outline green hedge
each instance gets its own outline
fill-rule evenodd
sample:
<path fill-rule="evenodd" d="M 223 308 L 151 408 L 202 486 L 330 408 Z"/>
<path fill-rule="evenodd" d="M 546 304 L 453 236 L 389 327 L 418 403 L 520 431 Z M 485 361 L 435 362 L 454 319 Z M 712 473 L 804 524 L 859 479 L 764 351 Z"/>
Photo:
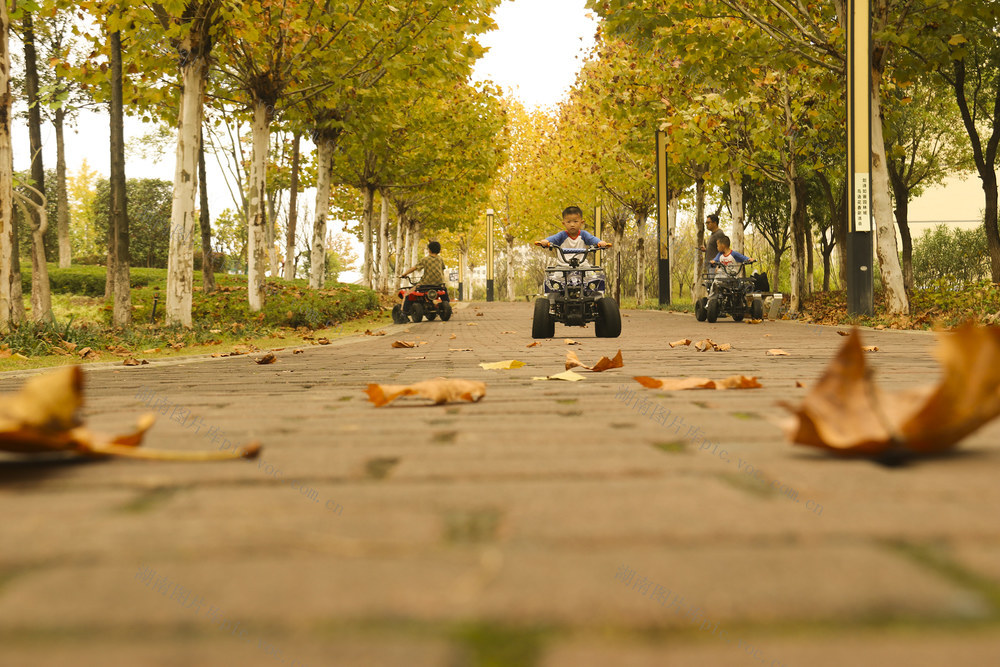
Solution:
<path fill-rule="evenodd" d="M 51 292 L 55 293 L 97 297 L 103 297 L 105 292 L 106 270 L 105 266 L 75 266 L 63 269 L 51 264 L 48 267 Z M 135 268 L 130 270 L 130 283 L 133 288 L 145 286 L 158 281 L 165 281 L 165 271 L 160 269 Z M 27 296 L 31 289 L 31 266 L 22 264 L 21 271 L 22 290 Z"/>

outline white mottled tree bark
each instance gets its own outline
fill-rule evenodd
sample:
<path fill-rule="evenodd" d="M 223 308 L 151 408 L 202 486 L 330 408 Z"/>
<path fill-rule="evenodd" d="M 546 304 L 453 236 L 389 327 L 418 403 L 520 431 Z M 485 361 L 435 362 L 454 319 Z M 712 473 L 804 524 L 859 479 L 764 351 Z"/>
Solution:
<path fill-rule="evenodd" d="M 271 107 L 261 100 L 255 100 L 253 110 L 252 137 L 252 148 L 248 192 L 248 302 L 251 310 L 258 311 L 262 309 L 264 301 L 265 274 L 267 258 L 266 240 L 267 236 L 265 227 L 268 223 L 266 204 L 266 172 L 269 147 L 269 129 L 271 117 Z"/>
<path fill-rule="evenodd" d="M 876 231 L 875 243 L 881 277 L 885 292 L 886 307 L 888 312 L 895 315 L 904 315 L 909 313 L 908 298 L 905 291 L 896 238 L 896 233 L 890 196 L 890 185 L 881 116 L 880 77 L 874 70 L 872 75 L 871 112 L 872 172 L 871 199 Z"/>
<path fill-rule="evenodd" d="M 741 253 L 746 254 L 744 244 L 744 235 L 745 213 L 744 201 L 741 175 L 734 171 L 729 173 L 730 199 L 730 204 L 732 215 L 732 220 L 731 247 Z"/>
<path fill-rule="evenodd" d="M 315 212 L 310 258 L 310 288 L 315 289 L 322 289 L 325 281 L 327 220 L 331 186 L 331 175 L 333 151 L 332 143 L 328 140 L 318 137 L 317 146 L 317 188 Z"/>
<path fill-rule="evenodd" d="M 207 63 L 204 58 L 193 58 L 181 68 L 181 91 L 174 180 L 170 224 L 166 295 L 166 322 L 190 327 L 192 323 L 192 298 L 194 274 L 193 252 L 196 221 L 195 217 L 198 165 Z"/>
<path fill-rule="evenodd" d="M 11 132 L 12 102 L 10 90 L 10 66 L 9 35 L 10 23 L 7 2 L 0 4 L 0 331 L 8 329 L 11 323 L 16 321 L 14 317 L 11 283 L 13 271 L 15 232 L 13 218 L 13 174 Z"/>
<path fill-rule="evenodd" d="M 384 293 L 388 292 L 389 279 L 388 275 L 389 267 L 389 243 L 390 239 L 389 214 L 389 202 L 387 197 L 382 192 L 378 242 L 379 277 L 378 291 Z"/>

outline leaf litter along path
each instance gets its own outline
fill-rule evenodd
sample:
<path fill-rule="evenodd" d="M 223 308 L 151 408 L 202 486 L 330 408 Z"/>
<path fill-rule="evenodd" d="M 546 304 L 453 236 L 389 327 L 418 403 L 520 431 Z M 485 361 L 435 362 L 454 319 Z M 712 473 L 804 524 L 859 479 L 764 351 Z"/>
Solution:
<path fill-rule="evenodd" d="M 942 664 L 945 655 L 973 665 L 1000 652 L 1000 623 L 989 591 L 1000 582 L 1000 531 L 993 512 L 1000 503 L 1000 424 L 991 423 L 965 440 L 954 455 L 900 469 L 837 459 L 791 446 L 768 418 L 782 414 L 775 402 L 801 399 L 818 377 L 843 339 L 831 328 L 790 323 L 699 323 L 690 315 L 629 310 L 620 339 L 595 339 L 592 331 L 556 326 L 556 338 L 528 349 L 531 304 L 478 303 L 457 310 L 452 321 L 384 327 L 388 334 L 276 353 L 276 363 L 261 366 L 244 357 L 137 367 L 88 369 L 83 417 L 95 430 L 114 432 L 154 408 L 141 395 L 162 397 L 200 420 L 200 431 L 161 413 L 144 446 L 162 449 L 211 449 L 210 429 L 240 444 L 256 439 L 264 446 L 259 460 L 200 465 L 114 461 L 77 465 L 0 463 L 5 548 L 0 554 L 0 663 L 27 664 L 151 664 L 169 655 L 207 664 L 272 665 L 275 660 L 177 601 L 134 580 L 144 566 L 229 613 L 250 633 L 304 664 L 450 665 L 494 639 L 536 647 L 538 666 L 702 664 L 744 666 L 748 652 L 735 638 L 786 664 L 862 664 L 869 653 L 885 664 Z M 937 379 L 931 334 L 864 331 L 864 343 L 881 349 L 865 359 L 888 392 Z M 487 383 L 487 395 L 480 402 L 440 405 L 410 396 L 376 409 L 363 393 L 369 383 L 409 385 L 440 376 Z M 764 387 L 740 392 L 665 392 L 641 388 L 632 377 L 720 377 L 755 374 Z M 622 351 L 624 368 L 589 374 L 580 382 L 532 382 L 565 370 L 566 337 L 581 343 L 571 349 L 587 362 Z M 687 599 L 680 615 L 654 599 L 654 590 L 614 579 L 624 566 Z M 684 421 L 675 433 L 618 395 L 621 386 Z M 732 342 L 733 350 L 719 355 L 667 344 L 683 338 Z M 688 618 L 689 606 L 730 634 L 731 646 Z M 517 358 L 528 365 L 515 371 L 484 371 L 480 362 Z M 385 342 L 403 338 L 424 341 L 419 357 Z M 0 375 L 0 391 L 15 391 L 24 379 Z M 586 638 L 595 625 L 614 629 L 614 639 Z M 719 446 L 701 451 L 687 435 L 691 432 Z M 472 623 L 477 632 L 455 634 L 455 622 Z M 789 357 L 766 357 L 772 347 L 789 351 Z M 532 624 L 558 630 L 535 636 Z"/>

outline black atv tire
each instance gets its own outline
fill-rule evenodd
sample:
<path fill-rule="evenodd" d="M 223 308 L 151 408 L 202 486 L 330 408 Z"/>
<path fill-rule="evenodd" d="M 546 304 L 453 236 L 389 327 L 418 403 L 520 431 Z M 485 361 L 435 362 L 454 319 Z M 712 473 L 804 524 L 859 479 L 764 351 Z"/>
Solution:
<path fill-rule="evenodd" d="M 706 306 L 706 318 L 709 323 L 715 323 L 718 319 L 720 312 L 720 304 L 717 298 L 708 299 Z"/>
<path fill-rule="evenodd" d="M 612 338 L 616 338 L 620 336 L 621 332 L 621 320 L 620 311 L 617 303 L 611 297 L 602 297 L 596 301 L 595 305 L 598 313 L 598 318 L 595 324 L 595 332 L 597 337 Z"/>
<path fill-rule="evenodd" d="M 695 312 L 696 320 L 700 322 L 705 321 L 707 316 L 706 309 L 707 297 L 702 297 L 696 301 L 695 306 Z"/>
<path fill-rule="evenodd" d="M 532 339 L 539 339 L 550 338 L 554 337 L 555 323 L 554 318 L 550 315 L 549 310 L 550 305 L 548 299 L 539 297 L 535 301 L 532 325 Z"/>
<path fill-rule="evenodd" d="M 404 324 L 408 322 L 408 317 L 402 313 L 402 304 L 396 304 L 392 310 L 392 319 L 395 324 Z"/>
<path fill-rule="evenodd" d="M 424 308 L 423 304 L 419 303 L 412 303 L 411 309 L 409 317 L 413 323 L 419 323 L 423 319 L 424 315 Z"/>
<path fill-rule="evenodd" d="M 442 309 L 440 313 L 441 321 L 445 322 L 449 321 L 452 315 L 452 307 L 446 303 L 442 305 Z"/>
<path fill-rule="evenodd" d="M 426 312 L 425 316 L 428 321 L 432 321 L 437 318 L 438 313 L 436 311 Z"/>
<path fill-rule="evenodd" d="M 764 311 L 762 299 L 758 298 L 754 298 L 751 303 L 750 314 L 751 319 L 758 320 L 763 320 Z"/>
<path fill-rule="evenodd" d="M 734 321 L 739 322 L 743 321 L 743 320 L 745 316 L 745 312 L 741 312 L 739 313 L 734 313 L 733 312 L 732 317 Z"/>

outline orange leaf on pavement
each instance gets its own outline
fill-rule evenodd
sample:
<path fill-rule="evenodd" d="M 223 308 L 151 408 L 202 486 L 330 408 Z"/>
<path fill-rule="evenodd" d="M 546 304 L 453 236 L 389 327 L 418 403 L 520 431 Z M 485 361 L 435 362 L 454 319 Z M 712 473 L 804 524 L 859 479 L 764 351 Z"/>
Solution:
<path fill-rule="evenodd" d="M 402 396 L 409 396 L 413 395 L 431 399 L 436 404 L 459 401 L 477 402 L 485 396 L 486 390 L 486 384 L 482 382 L 454 379 L 437 378 L 408 385 L 391 385 L 369 384 L 365 391 L 372 403 L 377 407 L 383 406 Z"/>
<path fill-rule="evenodd" d="M 755 376 L 749 377 L 741 375 L 733 375 L 717 382 L 717 389 L 744 389 L 761 388 L 762 386 Z"/>
<path fill-rule="evenodd" d="M 686 378 L 682 379 L 672 378 L 655 378 L 644 376 L 638 376 L 633 378 L 645 387 L 663 389 L 668 391 L 677 390 L 702 389 L 716 389 L 716 383 L 708 378 Z"/>
<path fill-rule="evenodd" d="M 694 346 L 698 351 L 703 352 L 710 348 L 715 348 L 715 343 L 710 339 L 704 339 L 694 344 Z"/>
<path fill-rule="evenodd" d="M 391 345 L 392 348 L 412 348 L 416 347 L 416 343 L 407 341 L 395 340 Z"/>
<path fill-rule="evenodd" d="M 672 342 L 670 342 L 669 345 L 672 348 L 679 346 L 687 346 L 691 344 L 691 339 L 687 338 L 679 340 Z"/>
<path fill-rule="evenodd" d="M 791 356 L 787 352 L 781 349 L 769 349 L 766 353 L 767 356 Z"/>

